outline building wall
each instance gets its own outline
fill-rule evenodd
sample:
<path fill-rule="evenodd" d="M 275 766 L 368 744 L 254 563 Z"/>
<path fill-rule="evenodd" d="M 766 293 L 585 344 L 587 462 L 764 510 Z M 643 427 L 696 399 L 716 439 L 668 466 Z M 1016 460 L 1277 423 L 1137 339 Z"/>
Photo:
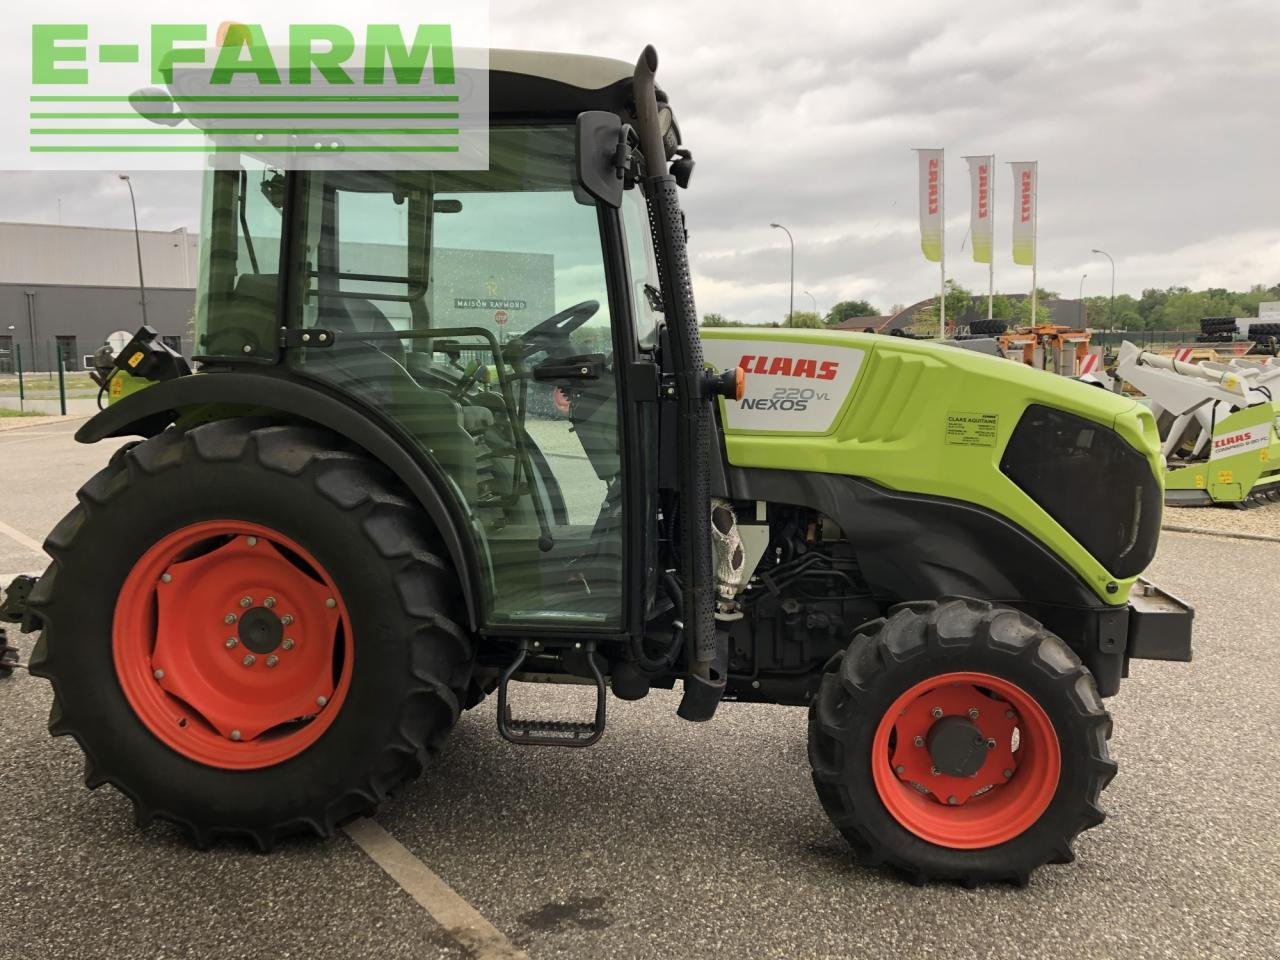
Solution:
<path fill-rule="evenodd" d="M 0 283 L 0 372 L 12 372 L 15 357 L 4 355 L 5 347 L 21 345 L 23 368 L 32 371 L 54 370 L 57 337 L 74 338 L 74 351 L 68 343 L 67 356 L 69 369 L 82 369 L 82 356 L 93 353 L 112 332 L 121 331 L 134 332 L 143 324 L 137 287 L 81 286 L 22 283 Z M 194 289 L 152 289 L 148 283 L 147 298 L 148 321 L 161 335 L 180 338 L 182 353 L 189 358 L 192 354 L 192 319 L 195 297 Z"/>
<path fill-rule="evenodd" d="M 138 283 L 138 254 L 133 230 L 22 223 L 0 223 L 0 283 L 50 284 L 113 287 L 136 287 Z M 195 287 L 198 279 L 197 264 L 198 237 L 183 230 L 170 232 L 140 231 L 144 279 L 148 289 L 182 289 Z"/>

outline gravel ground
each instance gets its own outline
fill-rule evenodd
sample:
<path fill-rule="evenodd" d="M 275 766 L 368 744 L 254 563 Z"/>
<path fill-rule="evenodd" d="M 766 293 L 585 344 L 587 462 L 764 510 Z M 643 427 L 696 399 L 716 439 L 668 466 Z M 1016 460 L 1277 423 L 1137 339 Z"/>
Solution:
<path fill-rule="evenodd" d="M 1280 795 L 1280 651 L 1273 633 L 1280 610 L 1280 545 L 1169 533 L 1150 574 L 1157 583 L 1197 606 L 1195 664 L 1140 663 L 1110 706 L 1117 726 L 1110 746 L 1121 772 L 1102 798 L 1109 820 L 1077 841 L 1077 863 L 1040 869 L 1028 888 L 932 886 L 917 889 L 855 862 L 816 801 L 807 771 L 804 710 L 727 703 L 712 723 L 694 726 L 675 719 L 676 696 L 662 692 L 634 705 L 610 700 L 610 729 L 599 746 L 580 751 L 516 748 L 496 736 L 492 699 L 465 716 L 430 778 L 403 790 L 378 817 L 385 827 L 533 958 L 894 958 L 910 956 L 1268 960 L 1278 955 L 1280 844 L 1276 838 L 1275 796 Z M 226 843 L 205 854 L 190 851 L 163 825 L 138 832 L 125 799 L 108 788 L 89 793 L 81 786 L 82 760 L 75 744 L 46 736 L 49 687 L 20 673 L 0 683 L 0 899 L 6 906 L 0 960 L 66 957 L 461 957 L 437 925 L 348 840 L 291 843 L 267 858 Z M 113 449 L 74 447 L 68 424 L 0 436 L 0 521 L 38 540 L 73 500 L 74 489 Z M 586 691 L 534 688 L 517 690 L 518 706 L 585 706 Z M 40 557 L 0 536 L 0 572 L 41 568 Z"/>
<path fill-rule="evenodd" d="M 1273 537 L 1280 541 L 1280 502 L 1245 509 L 1222 507 L 1165 507 L 1163 524 L 1189 527 L 1218 533 Z"/>

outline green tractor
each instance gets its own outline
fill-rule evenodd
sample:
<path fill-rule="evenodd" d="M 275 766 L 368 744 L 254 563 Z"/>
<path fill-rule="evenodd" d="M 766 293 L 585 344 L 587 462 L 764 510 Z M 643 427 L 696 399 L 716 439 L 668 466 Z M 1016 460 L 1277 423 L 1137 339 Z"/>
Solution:
<path fill-rule="evenodd" d="M 823 807 L 860 857 L 922 879 L 1024 882 L 1041 863 L 1070 861 L 1076 834 L 1103 821 L 1098 796 L 1114 774 L 1106 706 L 1133 659 L 1190 660 L 1191 610 L 1138 578 L 1157 548 L 1164 471 L 1154 419 L 1137 403 L 1082 384 L 942 344 L 830 331 L 723 329 L 699 338 L 679 195 L 694 168 L 647 49 L 636 66 L 595 58 L 491 52 L 491 167 L 486 171 L 282 171 L 249 152 L 207 174 L 197 321 L 198 374 L 145 329 L 113 362 L 110 406 L 79 429 L 81 443 L 130 437 L 45 542 L 52 559 L 23 612 L 42 631 L 30 668 L 54 685 L 51 731 L 79 741 L 90 788 L 110 782 L 133 801 L 140 824 L 158 818 L 178 824 L 198 846 L 242 836 L 266 851 L 291 834 L 329 835 L 424 770 L 463 711 L 496 694 L 498 732 L 515 744 L 588 746 L 604 733 L 608 693 L 628 701 L 679 687 L 678 717 L 709 722 L 723 699 L 806 707 L 813 778 Z M 563 682 L 582 692 L 581 720 L 539 719 L 522 681 Z"/>

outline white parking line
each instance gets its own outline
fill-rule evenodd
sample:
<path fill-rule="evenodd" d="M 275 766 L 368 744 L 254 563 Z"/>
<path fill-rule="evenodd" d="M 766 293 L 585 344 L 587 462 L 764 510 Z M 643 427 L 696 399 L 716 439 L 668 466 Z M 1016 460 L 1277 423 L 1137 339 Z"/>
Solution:
<path fill-rule="evenodd" d="M 364 818 L 349 824 L 343 829 L 377 865 L 424 908 L 476 960 L 528 960 L 528 955 L 514 945 L 465 900 L 399 842 L 372 819 Z"/>
<path fill-rule="evenodd" d="M 37 554 L 43 555 L 43 549 L 41 543 L 21 532 L 0 521 L 0 533 L 8 537 L 15 542 Z"/>

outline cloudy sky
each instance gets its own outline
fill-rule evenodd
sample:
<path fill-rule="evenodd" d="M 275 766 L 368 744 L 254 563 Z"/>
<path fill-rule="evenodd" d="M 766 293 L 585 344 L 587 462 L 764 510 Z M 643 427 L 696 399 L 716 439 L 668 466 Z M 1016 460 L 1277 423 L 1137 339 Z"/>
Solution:
<path fill-rule="evenodd" d="M 781 319 L 787 310 L 787 238 L 768 223 L 786 223 L 796 237 L 797 309 L 809 309 L 808 290 L 823 310 L 839 299 L 865 297 L 884 310 L 936 292 L 939 272 L 919 254 L 913 147 L 946 147 L 948 274 L 975 290 L 986 290 L 986 266 L 971 263 L 966 245 L 968 187 L 962 155 L 994 152 L 999 160 L 1040 161 L 1040 284 L 1074 297 L 1084 272 L 1086 295 L 1107 292 L 1111 268 L 1089 249 L 1108 249 L 1116 258 L 1118 292 L 1168 285 L 1245 287 L 1255 282 L 1280 283 L 1280 3 L 1275 0 L 1060 0 L 1054 4 L 939 0 L 757 3 L 659 0 L 625 6 L 596 0 L 492 0 L 491 44 L 633 58 L 647 41 L 661 53 L 660 74 L 699 166 L 686 196 L 699 309 L 754 323 Z M 130 215 L 124 186 L 108 174 L 10 174 L 0 196 L 0 220 L 57 222 L 59 197 L 64 223 L 129 226 Z M 135 181 L 144 229 L 195 228 L 199 214 L 199 180 L 187 175 L 138 173 Z M 1012 183 L 1002 162 L 997 183 L 996 289 L 1029 290 L 1030 270 L 1008 262 Z"/>

